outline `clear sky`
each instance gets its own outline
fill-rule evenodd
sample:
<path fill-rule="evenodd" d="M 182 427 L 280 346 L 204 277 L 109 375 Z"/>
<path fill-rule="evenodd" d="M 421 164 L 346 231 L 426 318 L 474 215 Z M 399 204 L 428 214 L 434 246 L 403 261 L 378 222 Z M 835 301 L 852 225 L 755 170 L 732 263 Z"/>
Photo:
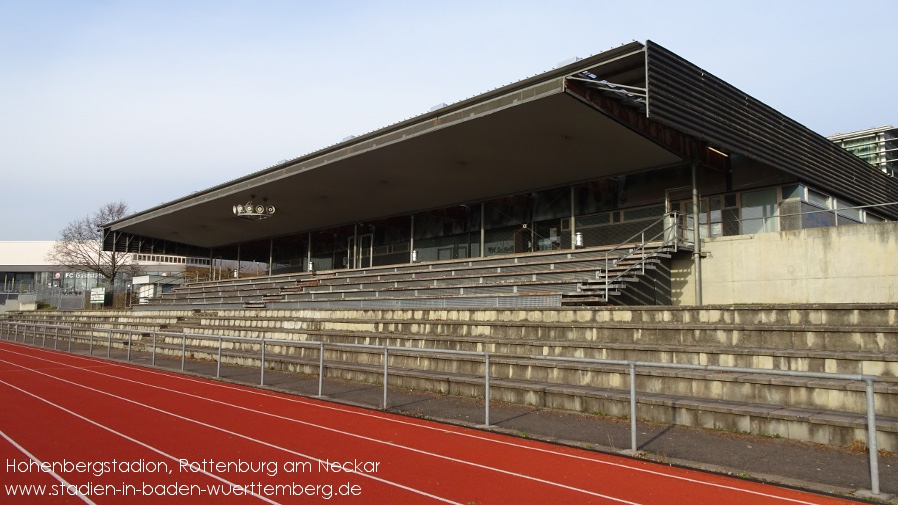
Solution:
<path fill-rule="evenodd" d="M 345 137 L 364 133 L 425 112 L 438 103 L 452 103 L 547 70 L 573 56 L 586 57 L 631 41 L 652 40 L 823 135 L 898 123 L 897 68 L 894 49 L 898 30 L 898 1 L 768 0 L 736 1 L 605 1 L 556 2 L 520 0 L 355 2 L 251 0 L 105 1 L 0 0 L 0 165 L 4 210 L 0 225 L 0 240 L 55 240 L 66 223 L 89 214 L 107 202 L 124 200 L 135 213 L 339 142 Z"/>

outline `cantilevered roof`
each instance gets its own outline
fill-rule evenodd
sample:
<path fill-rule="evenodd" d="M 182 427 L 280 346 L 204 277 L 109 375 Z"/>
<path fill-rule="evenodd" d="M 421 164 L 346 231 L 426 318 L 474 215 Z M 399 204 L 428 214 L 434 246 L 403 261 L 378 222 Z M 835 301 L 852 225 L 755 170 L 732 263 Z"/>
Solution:
<path fill-rule="evenodd" d="M 653 43 L 632 43 L 408 120 L 136 214 L 106 226 L 106 249 L 146 251 L 157 241 L 203 248 L 212 248 L 488 199 L 495 197 L 683 163 L 690 150 L 671 148 L 670 136 L 679 136 L 756 159 L 857 203 L 881 203 L 898 200 L 898 186 L 830 142 Z M 261 221 L 243 221 L 232 214 L 232 207 L 253 197 L 277 207 L 275 216 Z M 615 104 L 632 108 L 622 115 Z M 589 93 L 607 97 L 592 100 Z"/>
<path fill-rule="evenodd" d="M 613 50 L 345 142 L 134 215 L 107 226 L 112 231 L 209 248 L 453 205 L 681 162 L 681 158 L 606 115 L 565 90 L 565 77 L 601 65 L 604 78 L 644 85 L 643 44 L 632 43 Z M 252 195 L 258 204 L 263 198 L 278 209 L 272 218 L 259 221 L 243 221 L 232 214 L 233 205 L 246 202 Z"/>

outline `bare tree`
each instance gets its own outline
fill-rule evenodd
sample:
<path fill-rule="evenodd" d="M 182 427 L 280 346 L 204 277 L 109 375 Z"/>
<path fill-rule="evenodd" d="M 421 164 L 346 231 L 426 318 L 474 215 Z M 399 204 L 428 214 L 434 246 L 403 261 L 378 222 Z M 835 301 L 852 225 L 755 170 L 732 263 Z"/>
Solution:
<path fill-rule="evenodd" d="M 108 286 L 112 287 L 118 275 L 124 272 L 136 273 L 137 267 L 132 262 L 131 255 L 127 253 L 103 251 L 102 226 L 127 216 L 128 205 L 120 201 L 103 205 L 92 215 L 72 221 L 60 232 L 60 236 L 45 258 L 52 264 L 63 266 L 72 271 L 95 273 L 104 278 Z"/>

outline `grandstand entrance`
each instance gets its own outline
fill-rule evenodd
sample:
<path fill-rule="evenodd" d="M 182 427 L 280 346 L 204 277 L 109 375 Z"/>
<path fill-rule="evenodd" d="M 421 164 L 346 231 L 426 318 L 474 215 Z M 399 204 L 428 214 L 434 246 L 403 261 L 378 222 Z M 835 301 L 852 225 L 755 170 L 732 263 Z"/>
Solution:
<path fill-rule="evenodd" d="M 356 269 L 361 268 L 370 268 L 373 264 L 373 250 L 374 238 L 373 233 L 351 236 L 348 238 L 347 259 L 347 267 Z"/>

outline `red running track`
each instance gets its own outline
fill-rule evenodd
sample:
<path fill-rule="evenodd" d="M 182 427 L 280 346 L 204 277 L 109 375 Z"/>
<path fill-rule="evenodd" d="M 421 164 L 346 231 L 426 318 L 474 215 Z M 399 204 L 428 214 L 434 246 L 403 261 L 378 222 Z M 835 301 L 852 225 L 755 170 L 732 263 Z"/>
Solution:
<path fill-rule="evenodd" d="M 0 503 L 300 503 L 323 502 L 338 503 L 567 504 L 845 504 L 857 502 L 642 461 L 314 400 L 0 341 L 0 448 L 4 462 Z"/>

